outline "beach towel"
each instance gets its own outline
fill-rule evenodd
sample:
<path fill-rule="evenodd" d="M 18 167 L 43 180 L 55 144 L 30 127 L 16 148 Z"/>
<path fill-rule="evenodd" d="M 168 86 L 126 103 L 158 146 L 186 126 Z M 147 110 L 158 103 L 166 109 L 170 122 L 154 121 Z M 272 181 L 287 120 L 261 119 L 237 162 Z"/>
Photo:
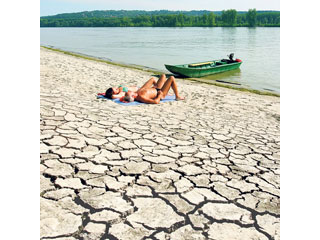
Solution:
<path fill-rule="evenodd" d="M 138 105 L 142 104 L 146 104 L 147 103 L 137 102 L 139 101 L 129 102 L 123 102 L 119 100 L 121 99 L 109 99 L 104 96 L 104 93 L 98 93 L 97 98 L 105 99 L 110 100 L 116 103 L 127 106 Z M 164 99 L 160 101 L 160 103 L 164 102 L 175 101 L 175 95 L 167 95 Z"/>

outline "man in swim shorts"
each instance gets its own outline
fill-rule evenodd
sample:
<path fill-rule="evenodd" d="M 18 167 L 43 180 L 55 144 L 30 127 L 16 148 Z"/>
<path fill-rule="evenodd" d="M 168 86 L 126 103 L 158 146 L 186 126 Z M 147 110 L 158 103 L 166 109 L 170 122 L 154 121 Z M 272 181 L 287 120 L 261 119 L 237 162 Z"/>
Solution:
<path fill-rule="evenodd" d="M 175 94 L 176 98 L 176 100 L 184 100 L 184 97 L 181 97 L 178 92 L 177 84 L 175 78 L 171 75 L 166 81 L 166 77 L 163 73 L 157 82 L 155 78 L 152 78 L 145 83 L 137 92 L 131 91 L 130 90 L 126 93 L 124 98 L 123 99 L 124 101 L 131 102 L 135 100 L 140 102 L 152 104 L 159 104 L 160 100 L 165 98 L 169 91 L 171 87 L 172 88 Z"/>

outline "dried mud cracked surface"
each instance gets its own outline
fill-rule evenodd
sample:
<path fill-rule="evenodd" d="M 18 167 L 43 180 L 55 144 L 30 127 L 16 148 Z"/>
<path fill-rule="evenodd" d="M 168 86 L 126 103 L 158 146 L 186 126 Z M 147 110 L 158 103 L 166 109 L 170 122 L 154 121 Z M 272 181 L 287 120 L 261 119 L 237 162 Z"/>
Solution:
<path fill-rule="evenodd" d="M 41 216 L 40 229 L 41 239 L 189 239 L 235 240 L 239 239 L 279 239 L 280 223 L 280 133 L 279 98 L 257 95 L 201 84 L 178 80 L 179 89 L 186 100 L 163 103 L 156 105 L 122 106 L 107 100 L 96 99 L 96 93 L 105 91 L 108 86 L 122 84 L 141 86 L 151 76 L 147 73 L 85 60 L 46 50 L 41 48 L 40 137 L 40 178 Z"/>

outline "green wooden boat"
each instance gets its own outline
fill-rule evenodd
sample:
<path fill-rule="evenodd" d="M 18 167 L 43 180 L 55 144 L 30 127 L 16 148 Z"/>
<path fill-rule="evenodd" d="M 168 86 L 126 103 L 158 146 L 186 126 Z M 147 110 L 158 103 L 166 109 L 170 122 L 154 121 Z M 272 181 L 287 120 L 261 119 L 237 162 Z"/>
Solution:
<path fill-rule="evenodd" d="M 243 62 L 239 59 L 233 60 L 233 54 L 230 54 L 228 59 L 215 60 L 211 61 L 195 63 L 178 65 L 171 65 L 165 64 L 165 67 L 171 72 L 175 74 L 177 74 L 183 77 L 201 77 L 205 76 L 224 72 L 236 69 L 238 69 L 242 63 Z"/>

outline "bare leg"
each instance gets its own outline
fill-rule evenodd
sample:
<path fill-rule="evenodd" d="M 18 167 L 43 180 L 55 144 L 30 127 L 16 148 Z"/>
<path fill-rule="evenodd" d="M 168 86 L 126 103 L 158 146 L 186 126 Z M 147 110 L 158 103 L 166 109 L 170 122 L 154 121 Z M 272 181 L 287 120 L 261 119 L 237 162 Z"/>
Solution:
<path fill-rule="evenodd" d="M 138 91 L 138 92 L 143 89 L 147 88 L 151 88 L 152 86 L 156 84 L 156 79 L 153 77 L 149 79 Z"/>
<path fill-rule="evenodd" d="M 163 91 L 163 96 L 166 96 L 167 95 L 169 90 L 170 90 L 170 86 L 172 88 L 176 96 L 176 100 L 183 100 L 184 98 L 185 97 L 181 97 L 178 92 L 177 84 L 175 78 L 172 76 L 168 78 L 167 81 L 166 81 L 161 89 L 162 93 Z"/>
<path fill-rule="evenodd" d="M 164 74 L 162 74 L 159 79 L 155 85 L 155 88 L 161 89 L 162 88 L 164 84 L 166 79 L 166 75 Z"/>

